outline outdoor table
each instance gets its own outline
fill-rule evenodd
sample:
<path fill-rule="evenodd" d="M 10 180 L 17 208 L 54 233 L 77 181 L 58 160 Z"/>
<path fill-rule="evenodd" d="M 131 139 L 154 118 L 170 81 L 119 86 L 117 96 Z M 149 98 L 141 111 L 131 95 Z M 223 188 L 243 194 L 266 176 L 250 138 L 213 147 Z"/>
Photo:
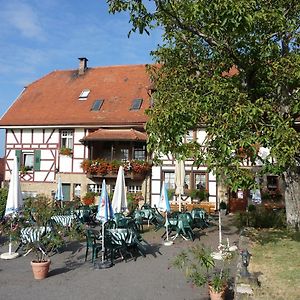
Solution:
<path fill-rule="evenodd" d="M 21 238 L 21 243 L 18 248 L 18 249 L 22 246 L 20 245 L 24 245 L 32 243 L 37 242 L 40 240 L 41 236 L 47 233 L 51 232 L 51 227 L 39 226 L 41 227 L 26 227 L 22 228 L 20 232 Z M 31 252 L 32 250 L 32 248 L 28 250 L 24 255 L 25 256 Z M 46 254 L 42 248 L 40 248 L 40 251 L 44 253 L 42 254 Z"/>
<path fill-rule="evenodd" d="M 54 215 L 56 216 L 52 216 L 51 219 L 55 221 L 57 223 L 63 226 L 67 227 L 71 227 L 72 223 L 73 220 L 77 218 L 73 215 Z"/>
<path fill-rule="evenodd" d="M 108 232 L 110 232 L 114 239 L 113 240 L 114 243 L 119 244 L 121 245 L 123 240 L 129 247 L 135 241 L 136 237 L 136 236 L 133 230 L 122 228 L 118 228 L 114 229 L 108 229 Z"/>
<path fill-rule="evenodd" d="M 21 240 L 23 244 L 31 243 L 34 242 L 39 241 L 41 236 L 46 232 L 47 233 L 51 231 L 51 228 L 47 226 L 45 229 L 45 226 L 41 226 L 39 227 L 25 227 L 21 229 Z"/>

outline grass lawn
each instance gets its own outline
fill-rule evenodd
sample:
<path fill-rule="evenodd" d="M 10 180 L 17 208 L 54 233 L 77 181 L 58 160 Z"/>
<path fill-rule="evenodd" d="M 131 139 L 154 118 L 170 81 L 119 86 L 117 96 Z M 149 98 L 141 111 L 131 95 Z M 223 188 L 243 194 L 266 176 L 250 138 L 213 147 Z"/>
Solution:
<path fill-rule="evenodd" d="M 300 232 L 292 234 L 282 230 L 268 229 L 264 229 L 262 230 L 255 230 L 251 232 L 252 247 L 251 252 L 252 255 L 249 267 L 249 271 L 256 276 L 257 276 L 262 286 L 254 288 L 254 299 L 291 300 L 300 299 Z"/>

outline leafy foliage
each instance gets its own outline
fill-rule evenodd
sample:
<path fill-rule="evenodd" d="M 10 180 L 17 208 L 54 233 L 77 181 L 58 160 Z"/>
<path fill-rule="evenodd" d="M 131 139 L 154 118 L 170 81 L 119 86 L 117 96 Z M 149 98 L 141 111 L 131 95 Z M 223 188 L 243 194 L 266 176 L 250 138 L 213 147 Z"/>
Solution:
<path fill-rule="evenodd" d="M 8 189 L 6 188 L 1 188 L 0 191 L 0 220 L 3 216 L 5 211 L 7 199 L 8 193 Z"/>
<path fill-rule="evenodd" d="M 228 277 L 228 273 L 225 269 L 225 263 L 232 259 L 233 255 L 228 251 L 224 258 L 222 262 L 222 266 L 218 267 L 215 262 L 211 255 L 211 251 L 202 246 L 197 245 L 180 252 L 173 261 L 173 266 L 184 271 L 186 276 L 186 277 L 190 279 L 192 283 L 199 287 L 203 286 L 204 284 L 209 283 L 211 287 L 215 292 L 219 292 L 223 289 L 227 282 Z"/>
<path fill-rule="evenodd" d="M 199 0 L 156 0 L 152 1 L 134 0 L 107 0 L 111 12 L 128 11 L 134 31 L 147 32 L 157 25 L 163 29 L 163 43 L 152 53 L 158 64 L 149 67 L 149 72 L 154 84 L 153 93 L 154 106 L 148 110 L 149 120 L 146 127 L 149 139 L 147 147 L 157 155 L 171 153 L 180 158 L 193 158 L 196 165 L 205 165 L 234 190 L 241 188 L 251 188 L 255 186 L 255 177 L 268 173 L 281 174 L 287 170 L 293 172 L 299 161 L 300 137 L 296 124 L 300 115 L 300 31 L 299 27 L 300 13 L 300 1 L 268 0 L 219 0 L 215 1 Z M 204 125 L 207 134 L 203 143 L 184 143 L 183 138 L 188 130 L 192 130 Z M 297 201 L 295 197 L 291 197 L 291 203 Z M 248 168 L 259 164 L 260 168 Z M 284 173 L 291 178 L 293 173 Z"/>

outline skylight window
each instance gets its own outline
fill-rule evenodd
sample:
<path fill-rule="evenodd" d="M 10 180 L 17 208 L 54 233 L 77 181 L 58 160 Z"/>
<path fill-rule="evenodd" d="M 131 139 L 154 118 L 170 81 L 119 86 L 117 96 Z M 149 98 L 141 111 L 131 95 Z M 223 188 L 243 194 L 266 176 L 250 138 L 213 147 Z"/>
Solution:
<path fill-rule="evenodd" d="M 91 108 L 91 111 L 99 111 L 103 104 L 104 100 L 102 99 L 97 99 L 99 100 L 95 100 Z"/>
<path fill-rule="evenodd" d="M 79 97 L 79 100 L 86 100 L 87 99 L 90 92 L 90 90 L 88 89 L 84 89 L 81 93 Z"/>
<path fill-rule="evenodd" d="M 132 105 L 130 109 L 131 110 L 139 110 L 142 104 L 143 100 L 144 99 L 134 99 L 132 103 Z"/>

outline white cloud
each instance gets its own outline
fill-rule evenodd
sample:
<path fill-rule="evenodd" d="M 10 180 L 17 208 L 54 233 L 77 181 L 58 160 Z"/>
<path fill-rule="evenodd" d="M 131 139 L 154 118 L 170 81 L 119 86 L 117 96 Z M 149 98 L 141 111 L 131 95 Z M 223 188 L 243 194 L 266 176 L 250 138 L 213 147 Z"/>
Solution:
<path fill-rule="evenodd" d="M 38 16 L 35 12 L 31 6 L 25 3 L 21 3 L 20 1 L 9 1 L 5 6 L 4 4 L 2 14 L 6 22 L 12 26 L 16 29 L 25 37 L 32 38 L 43 39 L 43 32 L 41 24 Z"/>

